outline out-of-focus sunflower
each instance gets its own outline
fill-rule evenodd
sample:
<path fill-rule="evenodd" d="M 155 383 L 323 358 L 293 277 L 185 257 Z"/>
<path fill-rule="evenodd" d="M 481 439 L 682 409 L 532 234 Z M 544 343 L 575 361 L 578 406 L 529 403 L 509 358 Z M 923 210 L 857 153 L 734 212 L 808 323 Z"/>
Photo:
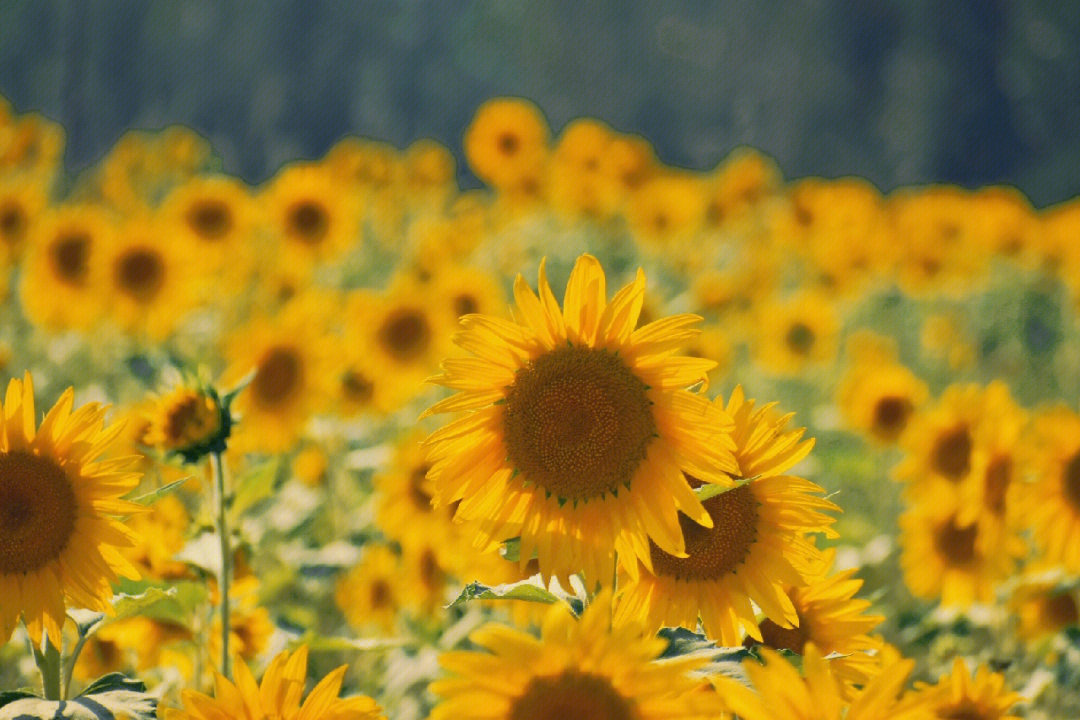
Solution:
<path fill-rule="evenodd" d="M 20 301 L 24 312 L 34 324 L 52 330 L 69 329 L 86 329 L 92 326 L 103 312 L 103 281 L 101 265 L 92 261 L 93 257 L 112 244 L 110 237 L 114 231 L 114 223 L 108 215 L 93 205 L 60 207 L 42 217 L 37 223 L 29 241 L 20 282 Z"/>
<path fill-rule="evenodd" d="M 25 178 L 21 180 L 6 180 L 0 184 L 0 257 L 12 262 L 17 261 L 22 255 L 35 225 L 48 203 L 44 188 L 32 178 Z"/>
<path fill-rule="evenodd" d="M 438 508 L 433 507 L 433 482 L 426 476 L 430 467 L 421 444 L 424 436 L 417 431 L 406 435 L 398 441 L 393 458 L 384 472 L 376 473 L 373 480 L 378 500 L 376 522 L 385 535 L 405 547 L 418 542 L 425 542 L 428 536 L 445 539 L 456 529 L 452 522 L 452 510 L 445 506 Z"/>
<path fill-rule="evenodd" d="M 512 194 L 534 195 L 538 192 L 548 154 L 549 131 L 547 123 L 538 107 L 526 100 L 518 98 L 496 98 L 486 102 L 479 107 L 464 136 L 464 150 L 468 164 L 477 176 L 498 190 Z"/>
<path fill-rule="evenodd" d="M 892 341 L 868 332 L 860 332 L 852 335 L 847 345 L 848 369 L 840 382 L 837 392 L 837 401 L 849 425 L 879 443 L 888 444 L 895 443 L 906 427 L 913 412 L 923 404 L 927 397 L 927 387 L 914 373 L 897 361 L 895 345 Z"/>
<path fill-rule="evenodd" d="M 1042 572 L 1032 569 L 1026 571 L 1018 583 L 1009 601 L 1009 608 L 1019 621 L 1018 634 L 1029 643 L 1038 642 L 1067 628 L 1080 626 L 1080 587 L 1061 572 L 1046 571 Z"/>
<path fill-rule="evenodd" d="M 961 319 L 945 313 L 931 315 L 924 320 L 920 335 L 920 342 L 926 354 L 940 361 L 945 361 L 950 369 L 957 370 L 971 366 L 975 357 L 974 341 Z"/>
<path fill-rule="evenodd" d="M 603 163 L 614 134 L 605 124 L 593 119 L 583 118 L 571 122 L 566 126 L 552 155 L 548 173 L 549 201 L 553 209 L 571 221 L 585 216 L 598 220 L 606 219 L 614 213 L 622 194 L 617 180 L 604 173 Z"/>
<path fill-rule="evenodd" d="M 975 227 L 973 233 L 975 242 L 985 252 L 992 253 L 1001 258 L 1016 262 L 1025 267 L 1037 267 L 1042 260 L 1041 230 L 1038 217 L 1027 198 L 1018 189 L 1006 187 L 987 187 L 976 192 L 973 199 L 978 205 L 978 212 L 974 214 Z"/>
<path fill-rule="evenodd" d="M 744 660 L 743 666 L 753 686 L 753 690 L 730 677 L 718 676 L 713 679 L 724 706 L 744 720 L 932 720 L 925 703 L 908 696 L 901 697 L 907 678 L 914 666 L 913 661 L 890 656 L 881 673 L 850 699 L 849 691 L 834 673 L 835 668 L 814 645 L 809 644 L 803 656 L 803 675 L 780 654 L 767 648 L 761 651 L 765 661 L 764 666 L 753 659 Z"/>
<path fill-rule="evenodd" d="M 65 143 L 65 131 L 61 125 L 35 113 L 26 113 L 13 118 L 0 129 L 0 174 L 23 175 L 28 176 L 43 187 L 49 187 L 58 172 L 62 170 L 62 159 Z"/>
<path fill-rule="evenodd" d="M 73 672 L 75 678 L 85 681 L 94 679 L 111 672 L 122 672 L 132 670 L 142 673 L 156 667 L 178 668 L 184 678 L 191 680 L 193 665 L 186 647 L 192 640 L 190 630 L 176 623 L 159 621 L 145 617 L 137 616 L 109 622 L 95 632 L 81 652 Z"/>
<path fill-rule="evenodd" d="M 247 661 L 253 660 L 266 649 L 275 627 L 267 608 L 259 604 L 259 581 L 254 575 L 246 575 L 235 579 L 230 588 L 230 628 L 229 645 L 231 653 Z M 220 614 L 215 613 L 207 636 L 208 640 L 205 651 L 208 658 L 221 658 L 221 623 Z M 216 606 L 220 601 L 215 585 L 211 600 Z"/>
<path fill-rule="evenodd" d="M 482 314 L 508 318 L 508 307 L 505 294 L 497 279 L 490 273 L 479 268 L 460 266 L 448 267 L 440 271 L 432 279 L 432 302 L 437 308 L 444 308 L 456 327 L 460 317 L 471 314 Z"/>
<path fill-rule="evenodd" d="M 109 317 L 126 331 L 145 335 L 154 340 L 164 339 L 175 329 L 197 302 L 199 294 L 198 260 L 179 245 L 170 242 L 162 235 L 162 224 L 156 216 L 140 216 L 130 220 L 108 236 L 109 242 L 91 256 L 91 262 L 99 265 L 90 272 L 101 277 L 107 289 Z"/>
<path fill-rule="evenodd" d="M 2 426 L 0 430 L 0 597 L 5 598 L 0 610 L 0 637 L 6 642 L 21 615 L 35 644 L 43 642 L 43 631 L 56 647 L 60 647 L 66 605 L 107 612 L 112 594 L 111 584 L 121 575 L 137 580 L 139 572 L 120 552 L 134 543 L 130 531 L 110 515 L 127 515 L 141 510 L 141 506 L 119 499 L 139 484 L 131 459 L 99 460 L 121 431 L 117 425 L 104 427 L 105 411 L 93 402 L 73 411 L 73 389 L 65 391 L 37 427 L 31 376 L 27 372 L 23 380 L 11 379 L 2 404 Z"/>
<path fill-rule="evenodd" d="M 705 217 L 705 227 L 716 229 L 729 228 L 733 222 L 741 221 L 749 215 L 750 211 L 766 199 L 778 192 L 782 178 L 774 162 L 757 151 L 749 148 L 740 148 L 732 152 L 717 168 L 707 181 Z"/>
<path fill-rule="evenodd" d="M 335 590 L 335 601 L 349 625 L 358 630 L 368 630 L 375 628 L 387 633 L 392 633 L 396 625 L 399 611 L 405 600 L 405 594 L 414 592 L 402 584 L 402 569 L 400 557 L 387 546 L 370 543 L 365 546 L 360 562 L 339 578 Z"/>
<path fill-rule="evenodd" d="M 220 298 L 221 294 L 240 290 L 250 274 L 256 255 L 255 230 L 258 218 L 255 205 L 245 185 L 238 180 L 225 176 L 205 176 L 191 179 L 171 192 L 163 202 L 161 211 L 163 226 L 176 241 L 190 247 L 199 261 L 202 275 L 214 277 L 214 282 L 207 281 L 201 286 L 210 299 Z"/>
<path fill-rule="evenodd" d="M 880 670 L 880 661 L 867 652 L 879 648 L 880 643 L 867 634 L 884 620 L 883 616 L 867 614 L 871 602 L 854 597 L 864 582 L 853 577 L 856 569 L 846 571 L 809 578 L 807 584 L 786 589 L 798 616 L 797 627 L 785 628 L 768 619 L 764 620 L 759 628 L 763 644 L 778 650 L 788 650 L 801 655 L 808 644 L 814 644 L 833 666 L 832 674 L 847 685 L 863 685 Z M 825 551 L 822 567 L 827 570 L 833 566 L 834 551 Z"/>
<path fill-rule="evenodd" d="M 755 344 L 755 357 L 770 371 L 784 375 L 798 375 L 812 367 L 821 366 L 832 361 L 837 351 L 839 321 L 832 301 L 822 293 L 808 291 L 783 300 L 773 300 L 762 304 L 753 314 L 758 319 Z"/>
<path fill-rule="evenodd" d="M 1077 539 L 1080 528 L 1080 415 L 1063 406 L 1043 411 L 1035 417 L 1032 427 L 1031 446 L 1024 462 L 1030 469 L 1034 482 L 1016 494 L 1017 515 L 1030 530 L 1035 544 L 1044 553 L 1046 562 L 1059 563 L 1072 572 L 1080 572 L 1080 544 Z"/>
<path fill-rule="evenodd" d="M 612 624 L 610 596 L 603 592 L 577 620 L 564 605 L 556 604 L 547 611 L 539 641 L 534 635 L 492 623 L 473 632 L 469 639 L 486 651 L 452 651 L 441 654 L 440 664 L 455 676 L 433 682 L 429 690 L 443 698 L 430 713 L 431 720 L 535 720 L 576 717 L 615 720 L 699 720 L 714 717 L 695 702 L 703 683 L 689 674 L 704 664 L 702 656 L 682 656 L 656 662 L 666 643 L 635 624 Z"/>
<path fill-rule="evenodd" d="M 235 663 L 235 682 L 216 674 L 214 698 L 187 688 L 181 694 L 183 709 L 169 708 L 162 713 L 165 720 L 221 720 L 225 718 L 245 718 L 249 720 L 383 720 L 383 716 L 375 701 L 366 696 L 338 698 L 347 666 L 341 666 L 320 680 L 301 704 L 303 692 L 307 682 L 308 650 L 306 644 L 293 652 L 285 651 L 276 656 L 265 671 L 261 684 L 257 684 L 246 663 Z"/>
<path fill-rule="evenodd" d="M 703 378 L 713 361 L 672 356 L 692 336 L 696 315 L 671 316 L 634 330 L 646 283 L 643 271 L 608 303 L 604 272 L 593 256 L 579 257 L 570 276 L 562 310 L 551 291 L 541 264 L 538 298 L 519 274 L 514 289 L 521 324 L 481 315 L 466 316 L 456 342 L 475 357 L 446 360 L 434 382 L 459 391 L 424 413 L 465 412 L 426 440 L 438 504 L 460 501 L 456 517 L 476 521 L 482 546 L 520 535 L 522 563 L 537 553 L 542 574 L 564 578 L 582 570 L 590 583 L 610 581 L 616 541 L 648 563 L 650 538 L 666 551 L 682 556 L 684 545 L 678 511 L 709 526 L 712 519 L 691 490 L 683 472 L 709 483 L 732 484 L 726 472 L 736 471 L 730 436 L 731 421 L 720 407 L 685 389 Z"/>
<path fill-rule="evenodd" d="M 280 243 L 280 252 L 275 259 L 278 265 L 295 271 L 304 278 L 317 263 L 338 259 L 360 243 L 359 222 L 361 209 L 358 195 L 347 193 L 324 165 L 292 165 L 282 170 L 259 196 L 261 211 L 268 220 L 271 233 Z"/>
<path fill-rule="evenodd" d="M 406 194 L 406 202 L 420 210 L 441 212 L 445 203 L 455 188 L 456 163 L 453 154 L 442 144 L 430 139 L 419 139 L 404 151 L 403 158 Z"/>
<path fill-rule="evenodd" d="M 984 665 L 979 665 L 973 677 L 964 659 L 958 657 L 954 660 L 952 671 L 941 677 L 936 684 L 917 683 L 913 700 L 927 706 L 931 712 L 930 717 L 945 720 L 960 718 L 964 720 L 1021 720 L 1018 716 L 1010 713 L 1011 708 L 1023 699 L 1022 695 L 1007 689 L 1003 675 L 991 671 Z"/>
<path fill-rule="evenodd" d="M 684 349 L 685 353 L 691 357 L 705 358 L 716 362 L 716 366 L 708 372 L 709 385 L 714 386 L 716 382 L 727 374 L 731 368 L 733 352 L 732 343 L 730 338 L 718 324 L 707 324 L 698 337 L 690 341 Z"/>
<path fill-rule="evenodd" d="M 184 546 L 190 524 L 189 514 L 182 501 L 172 493 L 161 498 L 151 506 L 148 512 L 132 516 L 127 522 L 136 539 L 134 547 L 122 549 L 123 555 L 136 567 L 143 576 L 156 579 L 175 579 L 188 575 L 188 567 L 183 563 L 172 559 Z"/>
<path fill-rule="evenodd" d="M 292 300 L 274 318 L 258 317 L 235 331 L 228 345 L 227 354 L 230 364 L 223 377 L 227 383 L 234 383 L 253 370 L 252 382 L 236 398 L 234 405 L 239 416 L 229 449 L 248 451 L 280 452 L 287 449 L 300 435 L 311 415 L 323 406 L 324 399 L 328 396 L 330 339 L 327 329 L 327 314 L 335 310 L 324 295 L 309 292 Z"/>
<path fill-rule="evenodd" d="M 641 185 L 627 201 L 626 216 L 629 228 L 643 249 L 681 262 L 687 259 L 691 245 L 690 241 L 701 230 L 705 212 L 705 197 L 703 183 L 697 178 L 689 175 L 667 174 L 652 179 Z"/>
<path fill-rule="evenodd" d="M 744 630 L 760 641 L 757 619 L 751 605 L 752 600 L 778 627 L 790 628 L 800 619 L 784 588 L 805 585 L 808 577 L 820 573 L 821 554 L 803 535 L 812 532 L 828 532 L 833 519 L 821 511 L 839 510 L 834 504 L 815 495 L 824 491 L 812 482 L 782 474 L 808 455 L 814 442 L 801 440 L 804 430 L 784 431 L 791 416 L 771 417 L 772 406 L 755 409 L 753 401 L 746 401 L 741 388 L 734 390 L 725 411 L 735 419 L 734 439 L 741 478 L 755 478 L 702 502 L 713 523 L 705 528 L 686 517 L 680 519 L 688 557 L 676 557 L 651 544 L 648 562 L 620 554 L 620 563 L 627 573 L 621 577 L 618 618 L 637 618 L 654 629 L 664 625 L 697 629 L 699 617 L 707 635 L 725 646 L 740 644 Z M 716 407 L 724 408 L 722 398 L 716 399 Z"/>
<path fill-rule="evenodd" d="M 931 600 L 940 599 L 942 606 L 966 608 L 975 603 L 991 602 L 997 586 L 1014 572 L 1017 558 L 1023 555 L 1026 548 L 1023 542 L 1013 534 L 1001 535 L 980 520 L 963 526 L 956 519 L 955 504 L 926 503 L 915 506 L 901 515 L 899 521 L 901 532 L 899 542 L 902 548 L 900 562 L 904 572 L 904 581 L 915 596 Z"/>

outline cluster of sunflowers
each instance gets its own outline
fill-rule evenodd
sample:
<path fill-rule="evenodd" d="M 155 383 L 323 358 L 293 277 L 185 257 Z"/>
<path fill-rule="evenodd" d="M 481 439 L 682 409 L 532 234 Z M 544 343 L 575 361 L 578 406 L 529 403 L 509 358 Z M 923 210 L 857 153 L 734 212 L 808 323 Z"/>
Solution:
<path fill-rule="evenodd" d="M 267 718 L 694 719 L 825 720 L 1063 718 L 1080 710 L 1080 567 L 1080 415 L 1060 403 L 1080 397 L 1075 310 L 1080 293 L 1080 202 L 1037 212 L 1012 189 L 911 188 L 884 196 L 860 179 L 787 181 L 757 152 L 738 151 L 711 173 L 664 166 L 646 141 L 587 118 L 569 123 L 554 142 L 541 111 L 519 98 L 486 102 L 464 134 L 465 160 L 486 188 L 459 190 L 453 154 L 429 140 L 400 151 L 377 142 L 345 138 L 319 160 L 290 165 L 260 188 L 225 175 L 207 141 L 185 128 L 127 134 L 98 165 L 72 177 L 62 171 L 63 129 L 0 104 L 0 362 L 10 377 L 0 422 L 0 689 L 0 717 Z M 34 384 L 56 403 L 38 422 Z M 535 289 L 518 272 L 538 268 Z"/>

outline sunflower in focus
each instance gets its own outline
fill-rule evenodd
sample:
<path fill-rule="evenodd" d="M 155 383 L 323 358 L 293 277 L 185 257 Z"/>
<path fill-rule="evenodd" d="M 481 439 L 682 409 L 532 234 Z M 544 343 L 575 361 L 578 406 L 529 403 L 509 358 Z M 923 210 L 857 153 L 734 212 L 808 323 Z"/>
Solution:
<path fill-rule="evenodd" d="M 802 655 L 809 643 L 818 648 L 833 666 L 832 674 L 847 685 L 863 685 L 878 672 L 881 663 L 869 652 L 879 649 L 880 643 L 867 634 L 884 620 L 883 616 L 867 614 L 871 602 L 854 597 L 863 584 L 862 580 L 853 577 L 857 569 L 810 578 L 808 584 L 785 588 L 798 616 L 797 627 L 785 628 L 768 619 L 763 620 L 759 628 L 763 644 L 776 650 L 787 650 Z M 835 552 L 831 549 L 824 553 L 823 568 L 828 569 L 832 567 Z"/>
<path fill-rule="evenodd" d="M 187 688 L 181 692 L 183 708 L 164 709 L 164 720 L 222 720 L 226 718 L 245 718 L 249 720 L 384 720 L 381 711 L 374 701 L 366 696 L 338 698 L 347 666 L 341 666 L 320 680 L 301 704 L 301 698 L 307 682 L 308 649 L 306 645 L 292 652 L 284 651 L 275 657 L 265 671 L 261 684 L 257 684 L 246 664 L 238 661 L 235 666 L 235 682 L 216 674 L 214 698 Z"/>
<path fill-rule="evenodd" d="M 754 401 L 746 401 L 741 388 L 734 390 L 725 410 L 734 420 L 735 455 L 742 477 L 750 480 L 702 502 L 712 521 L 708 527 L 680 517 L 687 557 L 669 554 L 652 542 L 647 561 L 620 553 L 620 565 L 628 572 L 620 575 L 619 618 L 636 618 L 653 628 L 676 625 L 696 630 L 700 618 L 707 636 L 727 646 L 740 644 L 744 630 L 760 642 L 761 634 L 751 602 L 756 603 L 777 628 L 792 629 L 800 619 L 785 589 L 806 584 L 808 578 L 820 573 L 821 554 L 804 535 L 814 532 L 828 532 L 833 519 L 822 512 L 839 510 L 833 503 L 816 496 L 823 489 L 803 479 L 782 474 L 808 455 L 814 442 L 802 440 L 804 429 L 784 430 L 792 415 L 773 417 L 771 405 L 755 410 Z M 722 397 L 715 401 L 717 408 L 724 408 Z"/>
<path fill-rule="evenodd" d="M 634 624 L 612 624 L 610 596 L 602 592 L 577 620 L 560 602 L 547 611 L 539 640 L 530 634 L 498 624 L 489 624 L 471 633 L 470 640 L 485 650 L 444 652 L 439 663 L 454 676 L 431 683 L 430 691 L 443 698 L 431 712 L 430 720 L 541 720 L 578 717 L 600 720 L 700 720 L 713 717 L 695 702 L 703 683 L 689 675 L 705 663 L 705 658 L 686 656 L 655 661 L 667 643 Z"/>
<path fill-rule="evenodd" d="M 779 653 L 766 648 L 762 650 L 764 666 L 753 659 L 744 660 L 743 666 L 753 686 L 752 690 L 736 680 L 723 676 L 716 676 L 713 680 L 724 706 L 743 720 L 931 720 L 934 716 L 930 714 L 924 702 L 914 700 L 910 695 L 901 697 L 905 683 L 914 666 L 914 662 L 894 655 L 886 659 L 882 672 L 851 698 L 847 689 L 834 672 L 835 666 L 823 657 L 822 652 L 810 643 L 803 657 L 803 675 Z M 959 719 L 968 716 L 955 715 Z"/>
<path fill-rule="evenodd" d="M 126 515 L 142 510 L 141 506 L 119 499 L 138 485 L 139 477 L 130 458 L 99 461 L 121 431 L 117 425 L 104 426 L 105 411 L 93 402 L 73 410 L 73 389 L 66 390 L 36 428 L 32 379 L 27 372 L 23 380 L 11 379 L 1 406 L 3 425 L 0 429 L 0 597 L 5 598 L 0 609 L 0 639 L 6 642 L 19 619 L 24 618 L 34 643 L 42 643 L 43 631 L 57 648 L 61 646 L 61 632 L 67 605 L 104 612 L 109 610 L 113 584 L 120 575 L 137 580 L 139 573 L 120 551 L 133 544 L 132 533 L 110 515 Z"/>
<path fill-rule="evenodd" d="M 1035 544 L 1044 554 L 1046 561 L 1061 564 L 1073 572 L 1080 572 L 1080 544 L 1076 540 L 1080 527 L 1080 416 L 1070 409 L 1059 407 L 1044 411 L 1034 419 L 1030 451 L 1025 463 L 1031 468 L 1034 483 L 1025 486 L 1023 492 L 1017 493 L 1018 515 L 1030 530 Z"/>
<path fill-rule="evenodd" d="M 930 717 L 942 720 L 1020 720 L 1019 716 L 1010 713 L 1010 709 L 1024 697 L 1006 688 L 1004 678 L 1001 674 L 992 672 L 984 665 L 979 665 L 973 677 L 964 659 L 958 657 L 954 661 L 952 671 L 940 678 L 936 684 L 917 683 L 913 700 L 927 706 L 931 712 Z"/>
<path fill-rule="evenodd" d="M 103 284 L 99 265 L 91 259 L 111 244 L 110 236 L 114 231 L 114 223 L 109 216 L 93 205 L 60 207 L 45 215 L 36 223 L 30 238 L 20 281 L 20 302 L 24 312 L 34 324 L 52 330 L 69 329 L 87 329 L 93 325 L 104 309 L 101 300 Z"/>
<path fill-rule="evenodd" d="M 847 345 L 849 368 L 841 380 L 837 393 L 837 401 L 849 425 L 878 443 L 885 444 L 895 443 L 907 426 L 912 415 L 927 399 L 927 387 L 914 373 L 897 361 L 895 343 L 889 339 L 864 331 L 853 334 Z"/>
<path fill-rule="evenodd" d="M 435 383 L 461 391 L 433 406 L 425 414 L 460 411 L 465 414 L 433 433 L 426 442 L 437 504 L 461 501 L 455 517 L 476 522 L 482 547 L 520 536 L 523 564 L 537 552 L 541 574 L 563 578 L 582 571 L 590 583 L 609 581 L 616 541 L 648 563 L 650 538 L 667 553 L 685 555 L 679 511 L 707 527 L 713 522 L 682 473 L 708 483 L 734 484 L 726 472 L 735 472 L 729 419 L 722 408 L 685 388 L 703 380 L 713 361 L 672 356 L 692 335 L 697 316 L 677 314 L 635 329 L 646 282 L 642 271 L 608 303 L 604 272 L 595 258 L 585 254 L 575 263 L 560 310 L 541 263 L 538 298 L 519 274 L 514 289 L 519 322 L 511 322 L 483 315 L 465 316 L 456 342 L 475 357 L 445 360 Z"/>
<path fill-rule="evenodd" d="M 541 111 L 531 102 L 518 98 L 498 98 L 487 101 L 479 107 L 464 136 L 464 149 L 467 161 L 476 176 L 500 191 L 516 194 L 535 195 L 539 190 L 548 154 L 549 128 Z"/>

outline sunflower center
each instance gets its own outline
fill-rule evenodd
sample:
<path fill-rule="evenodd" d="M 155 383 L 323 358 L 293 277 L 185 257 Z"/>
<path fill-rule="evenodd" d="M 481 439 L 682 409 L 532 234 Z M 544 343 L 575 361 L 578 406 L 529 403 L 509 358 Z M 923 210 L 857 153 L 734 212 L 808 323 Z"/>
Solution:
<path fill-rule="evenodd" d="M 515 154 L 520 146 L 520 141 L 517 135 L 511 132 L 504 132 L 499 135 L 497 141 L 497 146 L 500 152 L 508 156 Z"/>
<path fill-rule="evenodd" d="M 88 263 L 91 239 L 86 233 L 78 232 L 62 235 L 54 240 L 49 249 L 55 273 L 61 279 L 72 285 L 82 284 L 88 272 Z"/>
<path fill-rule="evenodd" d="M 1080 619 L 1080 610 L 1071 594 L 1066 592 L 1046 597 L 1041 604 L 1039 613 L 1048 626 L 1058 628 L 1076 625 Z"/>
<path fill-rule="evenodd" d="M 746 560 L 757 537 L 759 503 L 747 483 L 703 501 L 703 505 L 713 521 L 713 528 L 705 528 L 684 515 L 679 516 L 688 557 L 680 558 L 667 554 L 653 543 L 650 548 L 654 573 L 682 580 L 716 580 L 735 571 L 740 564 Z"/>
<path fill-rule="evenodd" d="M 445 580 L 444 573 L 439 565 L 434 552 L 431 548 L 426 548 L 422 554 L 419 561 L 419 573 L 421 581 L 426 588 L 433 590 L 441 589 L 442 585 Z"/>
<path fill-rule="evenodd" d="M 79 504 L 65 470 L 52 460 L 23 452 L 0 452 L 0 575 L 35 572 L 59 557 L 74 533 Z"/>
<path fill-rule="evenodd" d="M 373 582 L 370 588 L 370 601 L 372 609 L 383 609 L 391 606 L 393 602 L 393 592 L 391 586 L 384 580 L 380 579 Z"/>
<path fill-rule="evenodd" d="M 1080 450 L 1066 463 L 1062 476 L 1063 488 L 1065 497 L 1072 505 L 1075 510 L 1080 512 Z"/>
<path fill-rule="evenodd" d="M 1005 455 L 999 455 L 994 458 L 987 467 L 984 479 L 984 505 L 996 515 L 1000 516 L 1004 514 L 1005 508 L 1006 494 L 1010 483 L 1012 472 L 1012 459 Z"/>
<path fill-rule="evenodd" d="M 885 439 L 894 439 L 902 432 L 906 425 L 912 409 L 912 405 L 908 399 L 900 396 L 887 396 L 879 399 L 874 407 L 873 416 L 873 429 L 876 434 Z"/>
<path fill-rule="evenodd" d="M 12 245 L 20 239 L 26 224 L 25 213 L 19 205 L 10 203 L 0 208 L 0 238 Z"/>
<path fill-rule="evenodd" d="M 218 429 L 219 419 L 212 404 L 200 395 L 192 394 L 176 403 L 169 408 L 166 416 L 165 433 L 170 446 L 198 443 L 207 439 Z"/>
<path fill-rule="evenodd" d="M 303 362 L 295 349 L 287 346 L 278 346 L 271 349 L 263 355 L 252 383 L 252 389 L 255 397 L 260 405 L 272 407 L 284 403 L 300 388 L 303 372 Z"/>
<path fill-rule="evenodd" d="M 964 528 L 957 527 L 954 517 L 936 530 L 934 537 L 934 545 L 937 552 L 951 566 L 963 566 L 973 561 L 976 557 L 975 544 L 978 529 L 976 523 Z"/>
<path fill-rule="evenodd" d="M 796 322 L 789 327 L 785 337 L 785 342 L 788 348 L 794 353 L 800 355 L 805 355 L 809 354 L 815 341 L 815 333 L 809 326 L 802 322 Z"/>
<path fill-rule="evenodd" d="M 525 481 L 535 483 L 551 495 L 574 501 L 600 497 L 628 486 L 645 457 L 648 445 L 657 432 L 646 385 L 631 371 L 617 354 L 601 349 L 582 347 L 564 347 L 540 356 L 518 371 L 513 384 L 507 388 L 504 417 L 508 461 L 521 473 Z"/>
<path fill-rule="evenodd" d="M 534 677 L 520 696 L 513 701 L 508 716 L 508 720 L 636 720 L 641 717 L 634 704 L 615 689 L 607 678 L 589 673 L 584 673 L 573 670 L 565 670 L 560 675 Z"/>
<path fill-rule="evenodd" d="M 287 216 L 287 222 L 290 233 L 303 244 L 316 245 L 323 241 L 329 230 L 329 217 L 324 207 L 312 200 L 298 201 L 290 207 Z"/>
<path fill-rule="evenodd" d="M 120 290 L 138 302 L 145 303 L 153 300 L 164 284 L 165 276 L 165 266 L 162 256 L 155 250 L 145 247 L 137 247 L 129 250 L 119 257 L 114 267 L 115 280 Z"/>
<path fill-rule="evenodd" d="M 945 708 L 937 710 L 937 717 L 943 720 L 990 720 L 991 715 L 983 712 L 981 708 L 977 706 L 970 700 L 963 700 L 961 703 L 955 706 Z M 995 711 L 993 715 L 999 714 Z"/>
<path fill-rule="evenodd" d="M 763 644 L 777 650 L 789 650 L 798 654 L 802 655 L 806 644 L 810 638 L 805 620 L 800 616 L 799 627 L 791 628 L 783 628 L 769 619 L 764 620 L 759 627 L 762 637 Z"/>
<path fill-rule="evenodd" d="M 400 362 L 414 361 L 425 353 L 430 343 L 432 332 L 426 317 L 421 311 L 411 308 L 400 308 L 389 315 L 378 330 L 378 338 L 384 349 L 395 359 Z"/>
<path fill-rule="evenodd" d="M 430 511 L 432 507 L 432 496 L 425 488 L 426 475 L 430 468 L 430 464 L 424 463 L 414 468 L 410 475 L 409 486 L 409 492 L 410 498 L 416 508 L 425 511 Z"/>
<path fill-rule="evenodd" d="M 374 385 L 368 377 L 358 370 L 352 369 L 345 372 L 341 380 L 341 387 L 347 399 L 354 402 L 361 403 L 369 402 L 372 398 L 374 393 Z"/>
<path fill-rule="evenodd" d="M 970 468 L 970 458 L 972 447 L 972 440 L 967 424 L 961 424 L 940 435 L 932 450 L 931 462 L 934 470 L 954 482 L 959 482 L 968 472 Z"/>
<path fill-rule="evenodd" d="M 232 227 L 232 217 L 228 206 L 223 201 L 207 199 L 197 203 L 186 212 L 186 220 L 189 226 L 201 239 L 209 241 L 217 241 L 226 236 Z"/>
<path fill-rule="evenodd" d="M 476 313 L 479 308 L 477 300 L 472 294 L 467 293 L 463 293 L 456 296 L 453 300 L 454 311 L 458 316 Z"/>

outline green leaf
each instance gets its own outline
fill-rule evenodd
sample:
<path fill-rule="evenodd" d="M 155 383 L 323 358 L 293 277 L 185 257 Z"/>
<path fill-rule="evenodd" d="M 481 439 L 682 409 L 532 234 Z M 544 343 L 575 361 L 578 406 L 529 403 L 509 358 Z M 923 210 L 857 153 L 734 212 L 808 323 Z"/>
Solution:
<path fill-rule="evenodd" d="M 140 692 L 145 691 L 145 683 L 136 679 L 131 679 L 118 672 L 114 672 L 103 676 L 95 680 L 82 691 L 81 695 L 92 695 L 114 690 L 119 690 L 136 691 Z"/>
<path fill-rule="evenodd" d="M 699 501 L 703 501 L 740 487 L 756 480 L 759 476 L 754 476 L 749 478 L 738 479 L 734 485 L 730 486 L 725 486 L 714 483 L 706 483 L 693 490 Z"/>
<path fill-rule="evenodd" d="M 511 562 L 519 562 L 520 558 L 520 538 L 512 538 L 503 542 L 502 548 L 500 549 L 500 553 L 503 558 Z"/>
<path fill-rule="evenodd" d="M 105 718 L 123 718 L 127 720 L 156 720 L 157 699 L 147 694 L 143 682 L 128 679 L 115 672 L 97 680 L 76 698 L 66 701 L 50 701 L 31 695 L 23 694 L 19 697 L 11 697 L 19 693 L 0 693 L 0 706 L 0 720 L 24 720 L 33 719 L 50 720 L 61 717 L 67 720 L 101 720 Z"/>
<path fill-rule="evenodd" d="M 71 608 L 67 610 L 67 615 L 76 625 L 79 637 L 87 637 L 97 630 L 107 617 L 106 613 L 77 608 Z"/>
<path fill-rule="evenodd" d="M 132 499 L 131 502 L 147 506 L 152 505 L 164 496 L 169 494 L 177 488 L 191 480 L 193 476 L 188 476 L 166 484 L 150 492 Z"/>
<path fill-rule="evenodd" d="M 122 594 L 114 596 L 112 603 L 115 613 L 112 619 L 118 620 L 136 616 L 150 614 L 154 607 L 163 603 L 173 601 L 177 594 L 174 588 L 151 587 L 137 595 Z"/>
<path fill-rule="evenodd" d="M 237 480 L 234 486 L 236 490 L 229 510 L 234 518 L 239 517 L 258 502 L 272 496 L 279 468 L 279 462 L 276 458 L 260 464 Z"/>
<path fill-rule="evenodd" d="M 466 585 L 459 595 L 447 608 L 459 607 L 473 600 L 520 600 L 550 604 L 559 602 L 561 598 L 539 585 L 532 579 L 490 587 L 476 582 Z"/>
<path fill-rule="evenodd" d="M 14 701 L 26 698 L 32 698 L 36 697 L 32 692 L 23 690 L 18 690 L 14 691 L 6 691 L 0 692 L 0 708 Z"/>
<path fill-rule="evenodd" d="M 188 541 L 184 547 L 175 555 L 175 559 L 187 563 L 203 570 L 215 577 L 220 575 L 221 556 L 218 535 L 214 532 L 205 532 Z"/>

